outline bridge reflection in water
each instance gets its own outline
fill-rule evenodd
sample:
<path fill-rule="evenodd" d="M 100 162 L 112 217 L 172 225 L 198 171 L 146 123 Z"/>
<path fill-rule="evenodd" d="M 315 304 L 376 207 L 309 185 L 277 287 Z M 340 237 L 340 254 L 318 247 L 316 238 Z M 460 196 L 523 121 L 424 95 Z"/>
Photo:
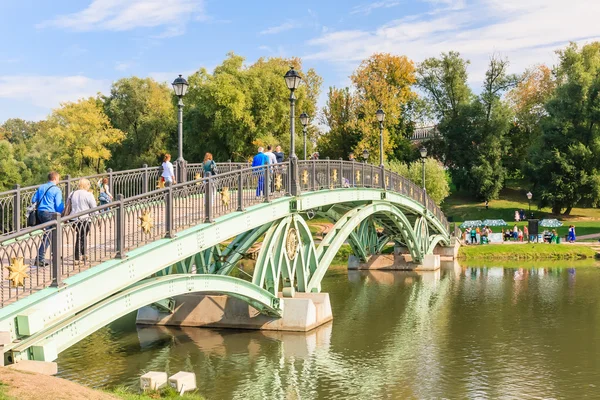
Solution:
<path fill-rule="evenodd" d="M 330 270 L 323 283 L 323 289 L 330 293 L 336 318 L 332 323 L 308 333 L 279 333 L 234 330 L 158 329 L 118 331 L 133 321 L 100 331 L 63 353 L 59 359 L 62 376 L 102 386 L 126 383 L 135 387 L 140 370 L 193 370 L 198 374 L 201 393 L 213 399 L 318 398 L 585 398 L 596 398 L 600 390 L 594 384 L 600 377 L 600 367 L 593 363 L 597 356 L 594 318 L 588 311 L 597 309 L 597 292 L 600 276 L 595 269 L 537 268 L 522 268 L 443 268 L 438 280 L 410 273 L 390 271 L 360 271 Z M 101 348 L 106 340 L 112 350 L 101 360 L 88 350 L 93 347 Z M 573 331 L 578 332 L 580 340 L 573 340 Z M 106 371 L 106 363 L 115 367 L 113 371 Z M 78 377 L 77 372 L 86 370 L 86 376 Z"/>

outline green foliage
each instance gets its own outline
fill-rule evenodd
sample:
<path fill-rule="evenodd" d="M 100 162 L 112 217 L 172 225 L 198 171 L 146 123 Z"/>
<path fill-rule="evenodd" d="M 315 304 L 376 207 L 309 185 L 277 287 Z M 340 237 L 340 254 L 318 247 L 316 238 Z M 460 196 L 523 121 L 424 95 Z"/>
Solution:
<path fill-rule="evenodd" d="M 425 162 L 425 183 L 427 194 L 434 200 L 436 204 L 440 205 L 450 193 L 449 184 L 449 178 L 443 165 L 438 161 L 433 158 L 427 158 Z M 397 161 L 390 161 L 387 166 L 393 171 L 407 178 L 422 188 L 422 170 L 423 166 L 421 161 L 418 160 L 408 164 Z"/>
<path fill-rule="evenodd" d="M 575 205 L 597 206 L 600 202 L 600 136 L 600 43 L 596 42 L 580 48 L 573 43 L 565 49 L 558 52 L 560 62 L 556 69 L 557 85 L 554 95 L 546 104 L 545 108 L 548 115 L 542 119 L 542 134 L 537 144 L 531 151 L 531 163 L 528 164 L 527 175 L 534 184 L 537 192 L 540 206 L 550 206 L 555 214 L 564 209 L 567 216 Z"/>
<path fill-rule="evenodd" d="M 102 98 L 104 109 L 114 127 L 124 132 L 125 136 L 122 142 L 114 144 L 111 148 L 113 154 L 110 164 L 113 169 L 139 168 L 142 164 L 154 165 L 162 161 L 162 155 L 170 150 L 174 151 L 176 144 L 176 109 L 170 88 L 150 78 L 131 77 L 118 80 L 112 86 L 110 95 Z"/>
<path fill-rule="evenodd" d="M 506 149 L 506 135 L 510 129 L 511 110 L 501 99 L 502 94 L 517 82 L 517 77 L 507 74 L 508 61 L 493 57 L 490 61 L 481 96 L 473 97 L 467 84 L 468 75 L 466 69 L 468 62 L 462 59 L 457 52 L 442 54 L 439 59 L 432 58 L 424 61 L 418 68 L 418 84 L 426 92 L 432 108 L 440 120 L 438 128 L 444 138 L 443 143 L 434 142 L 432 154 L 442 159 L 450 170 L 453 181 L 459 189 L 463 189 L 480 199 L 488 200 L 496 198 L 503 185 L 506 172 L 502 162 Z"/>
<path fill-rule="evenodd" d="M 101 103 L 92 97 L 74 102 L 65 103 L 59 108 L 54 110 L 48 119 L 48 128 L 43 140 L 49 154 L 49 167 L 63 174 L 68 173 L 83 174 L 89 172 L 98 173 L 104 171 L 104 163 L 111 158 L 110 146 L 120 143 L 124 136 L 123 132 L 112 127 L 108 118 L 103 112 Z"/>
<path fill-rule="evenodd" d="M 338 89 L 330 86 L 328 94 L 327 103 L 323 109 L 321 122 L 330 128 L 329 132 L 319 137 L 318 146 L 321 157 L 329 157 L 332 159 L 348 159 L 348 155 L 352 152 L 359 142 L 361 138 L 360 131 L 355 127 L 356 113 L 356 99 L 350 92 L 349 88 Z M 356 154 L 357 159 L 360 159 L 360 155 Z"/>
<path fill-rule="evenodd" d="M 296 118 L 303 111 L 314 117 L 316 113 L 316 103 L 320 89 L 321 79 L 314 70 L 302 71 L 300 59 L 261 58 L 249 67 L 245 67 L 243 57 L 230 53 L 224 62 L 215 69 L 212 75 L 203 68 L 189 77 L 190 86 L 185 98 L 186 112 L 184 121 L 186 158 L 195 160 L 203 158 L 205 152 L 211 152 L 216 160 L 246 161 L 255 154 L 257 146 L 281 145 L 287 158 L 290 148 L 289 91 L 286 86 L 283 77 L 292 64 L 303 78 L 303 84 L 295 91 L 296 99 Z M 296 154 L 302 154 L 302 127 L 298 117 L 295 121 Z M 316 138 L 316 127 L 308 126 L 308 150 L 312 150 L 311 139 Z"/>
<path fill-rule="evenodd" d="M 15 184 L 21 184 L 28 181 L 30 177 L 30 173 L 24 162 L 15 159 L 13 147 L 7 140 L 0 140 L 0 153 L 2 156 L 0 159 L 0 191 L 8 190 L 13 188 Z"/>

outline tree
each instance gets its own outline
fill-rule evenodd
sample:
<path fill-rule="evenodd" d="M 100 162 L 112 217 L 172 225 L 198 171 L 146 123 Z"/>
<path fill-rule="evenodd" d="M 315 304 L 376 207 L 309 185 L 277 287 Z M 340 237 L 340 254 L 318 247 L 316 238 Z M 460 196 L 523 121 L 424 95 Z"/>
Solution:
<path fill-rule="evenodd" d="M 261 58 L 251 65 L 245 68 L 243 57 L 230 53 L 227 58 L 210 74 L 203 68 L 189 77 L 190 86 L 186 98 L 185 138 L 186 148 L 193 157 L 201 159 L 205 152 L 211 152 L 217 160 L 230 159 L 240 161 L 245 161 L 256 152 L 256 147 L 268 145 L 281 145 L 287 154 L 290 148 L 289 91 L 285 85 L 283 77 L 292 64 L 303 78 L 303 83 L 296 91 L 296 117 L 303 111 L 314 117 L 316 113 L 316 103 L 320 90 L 321 79 L 313 70 L 303 71 L 300 59 Z M 302 127 L 298 118 L 296 118 L 296 153 L 302 155 Z M 316 128 L 311 126 L 308 133 L 308 139 L 314 139 L 316 135 Z"/>
<path fill-rule="evenodd" d="M 573 43 L 564 49 L 558 51 L 559 63 L 555 69 L 556 77 L 556 88 L 552 97 L 546 102 L 545 109 L 547 115 L 541 118 L 542 133 L 537 144 L 530 152 L 531 163 L 528 164 L 527 175 L 535 186 L 535 190 L 539 193 L 539 206 L 550 206 L 556 215 L 563 209 L 567 216 L 575 205 L 597 206 L 600 202 L 600 112 L 600 41 L 580 47 Z"/>
<path fill-rule="evenodd" d="M 430 157 L 425 160 L 425 184 L 427 194 L 433 199 L 436 204 L 440 205 L 450 192 L 449 183 L 449 177 L 443 165 L 436 159 Z M 417 160 L 410 163 L 405 163 L 393 160 L 388 163 L 389 168 L 400 175 L 406 177 L 414 183 L 422 187 L 422 160 Z"/>
<path fill-rule="evenodd" d="M 377 53 L 362 62 L 351 78 L 356 90 L 356 107 L 357 113 L 356 128 L 362 135 L 360 142 L 355 146 L 355 153 L 361 153 L 365 148 L 369 151 L 371 163 L 379 163 L 379 145 L 380 139 L 379 124 L 376 118 L 376 111 L 380 108 L 386 112 L 383 137 L 383 160 L 387 159 L 401 139 L 407 136 L 407 123 L 406 116 L 409 103 L 416 98 L 416 93 L 412 90 L 412 86 L 416 81 L 414 63 L 405 56 L 397 56 L 386 53 Z"/>
<path fill-rule="evenodd" d="M 111 147 L 113 156 L 109 164 L 115 169 L 138 168 L 144 163 L 151 165 L 158 163 L 161 159 L 163 154 L 170 151 L 176 153 L 177 139 L 176 110 L 174 96 L 170 88 L 163 84 L 159 84 L 151 78 L 130 77 L 118 80 L 112 86 L 110 95 L 102 98 L 105 111 L 114 127 L 125 133 L 124 139 Z"/>
<path fill-rule="evenodd" d="M 319 138 L 318 147 L 321 156 L 333 159 L 341 158 L 346 159 L 360 141 L 361 135 L 356 126 L 356 98 L 351 93 L 348 87 L 341 89 L 330 86 L 327 98 L 327 102 L 321 113 L 321 123 L 328 126 L 330 130 Z"/>
<path fill-rule="evenodd" d="M 515 118 L 507 137 L 509 142 L 508 150 L 503 162 L 509 173 L 515 176 L 520 176 L 529 151 L 542 133 L 540 123 L 543 117 L 547 116 L 545 105 L 553 94 L 556 84 L 553 78 L 552 71 L 546 65 L 537 65 L 525 71 L 521 81 L 511 90 L 507 94 L 507 99 L 511 108 L 514 112 Z"/>
<path fill-rule="evenodd" d="M 15 184 L 20 184 L 27 181 L 30 177 L 30 174 L 25 164 L 21 161 L 15 160 L 13 147 L 9 141 L 0 139 L 0 154 L 3 154 L 0 158 L 0 191 L 13 189 Z"/>
<path fill-rule="evenodd" d="M 453 181 L 459 189 L 467 190 L 479 199 L 488 200 L 497 197 L 504 181 L 505 169 L 502 163 L 503 156 L 506 152 L 506 142 L 505 137 L 510 127 L 511 116 L 510 109 L 501 100 L 502 94 L 516 83 L 517 78 L 507 73 L 508 61 L 494 57 L 490 59 L 481 95 L 477 97 L 472 94 L 467 84 L 468 75 L 466 69 L 469 62 L 461 58 L 459 52 L 442 53 L 440 59 L 427 59 L 418 68 L 418 84 L 426 93 L 432 108 L 439 119 L 438 129 L 444 138 L 441 148 L 433 154 L 443 160 L 450 170 Z"/>
<path fill-rule="evenodd" d="M 94 97 L 73 102 L 62 103 L 60 108 L 54 110 L 48 119 L 48 130 L 44 138 L 44 143 L 47 147 L 49 166 L 61 173 L 82 174 L 93 171 L 99 173 L 104 170 L 104 163 L 112 157 L 109 148 L 120 142 L 124 136 L 123 132 L 112 127 L 108 118 L 103 112 L 102 103 Z"/>

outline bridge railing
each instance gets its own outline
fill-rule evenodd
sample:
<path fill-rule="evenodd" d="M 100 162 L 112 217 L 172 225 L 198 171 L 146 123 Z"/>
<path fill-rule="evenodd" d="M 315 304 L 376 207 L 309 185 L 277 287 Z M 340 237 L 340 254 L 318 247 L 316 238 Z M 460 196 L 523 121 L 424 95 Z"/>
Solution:
<path fill-rule="evenodd" d="M 87 178 L 92 184 L 92 190 L 96 198 L 99 196 L 97 180 L 107 177 L 110 191 L 115 199 L 120 194 L 127 198 L 146 193 L 157 188 L 159 179 L 162 171 L 161 167 L 149 167 L 145 164 L 142 168 L 120 171 L 113 171 L 109 168 L 106 172 L 98 174 L 80 177 L 72 177 L 68 175 L 57 184 L 63 194 L 63 198 L 66 198 L 68 193 L 77 189 L 78 181 L 82 178 Z M 16 185 L 14 189 L 0 193 L 0 236 L 20 231 L 26 226 L 25 219 L 26 208 L 31 204 L 32 197 L 41 185 L 22 187 Z M 203 177 L 202 163 L 187 164 L 187 181 Z M 241 167 L 245 168 L 251 166 L 247 163 L 235 163 L 229 162 L 217 163 L 219 172 L 224 173 L 236 170 Z M 177 169 L 177 165 L 174 165 L 176 177 L 180 180 Z"/>
<path fill-rule="evenodd" d="M 115 201 L 80 213 L 64 217 L 0 237 L 0 268 L 3 272 L 0 284 L 0 307 L 31 294 L 47 286 L 61 286 L 62 280 L 110 259 L 124 257 L 127 252 L 160 239 L 173 237 L 177 232 L 199 224 L 212 222 L 215 218 L 290 194 L 289 162 L 276 165 L 246 168 L 246 164 L 230 166 L 231 171 L 192 180 L 163 188 L 145 187 L 153 176 L 149 169 L 136 170 L 128 180 L 122 178 L 121 182 L 139 182 L 140 176 L 144 178 L 142 190 L 147 192 L 126 197 L 118 193 Z M 356 187 L 377 188 L 392 190 L 421 203 L 448 228 L 447 222 L 441 211 L 421 188 L 398 174 L 373 165 L 337 160 L 299 161 L 299 184 L 303 191 Z M 23 285 L 15 286 L 8 273 L 25 274 Z M 39 261 L 38 251 L 44 242 L 46 249 Z M 114 178 L 123 175 L 115 172 L 112 183 L 119 182 Z M 64 182 L 66 190 L 70 190 L 69 182 Z"/>

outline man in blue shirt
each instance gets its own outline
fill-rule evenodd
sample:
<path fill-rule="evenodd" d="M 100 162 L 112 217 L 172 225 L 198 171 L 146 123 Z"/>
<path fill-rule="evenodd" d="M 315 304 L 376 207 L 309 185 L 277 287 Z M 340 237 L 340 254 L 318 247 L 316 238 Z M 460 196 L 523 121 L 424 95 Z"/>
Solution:
<path fill-rule="evenodd" d="M 37 219 L 40 224 L 56 219 L 59 214 L 64 210 L 64 205 L 62 192 L 57 185 L 60 179 L 59 173 L 53 171 L 48 174 L 48 182 L 40 186 L 32 198 L 32 203 L 38 203 L 37 208 Z M 51 237 L 51 233 L 45 233 L 38 251 L 38 255 L 35 264 L 39 266 L 49 265 L 45 262 L 45 256 L 46 250 L 50 245 Z"/>
<path fill-rule="evenodd" d="M 252 167 L 257 167 L 269 164 L 269 160 L 268 156 L 263 153 L 264 149 L 263 147 L 258 147 L 258 153 L 254 157 L 252 163 Z M 259 169 L 257 168 L 254 173 L 258 175 L 258 185 L 256 191 L 256 196 L 259 197 L 263 193 L 264 187 L 264 169 Z"/>

